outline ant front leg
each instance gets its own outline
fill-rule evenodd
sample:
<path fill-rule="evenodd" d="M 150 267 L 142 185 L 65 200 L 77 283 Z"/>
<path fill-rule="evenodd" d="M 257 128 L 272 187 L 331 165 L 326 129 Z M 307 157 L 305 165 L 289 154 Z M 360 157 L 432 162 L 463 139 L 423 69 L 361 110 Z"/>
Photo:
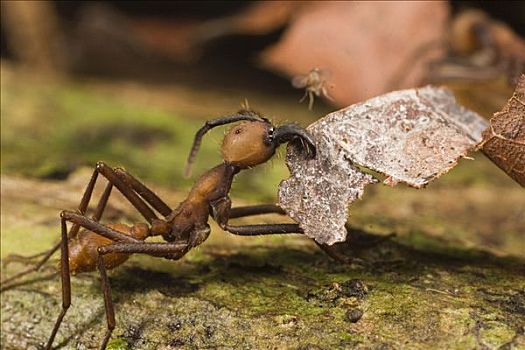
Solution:
<path fill-rule="evenodd" d="M 231 201 L 228 197 L 224 197 L 211 203 L 212 209 L 212 215 L 219 225 L 225 230 L 236 235 L 248 236 L 293 233 L 300 234 L 304 233 L 298 224 L 267 224 L 245 225 L 236 226 L 228 224 L 229 219 L 237 218 L 255 215 L 268 214 L 272 213 L 275 214 L 286 215 L 285 211 L 277 205 L 260 205 L 231 208 Z M 333 246 L 322 244 L 315 242 L 326 254 L 336 261 L 347 264 L 352 262 L 352 258 L 348 257 L 340 252 Z M 347 224 L 347 231 L 349 227 Z"/>
<path fill-rule="evenodd" d="M 231 200 L 226 196 L 214 201 L 210 203 L 212 210 L 212 216 L 221 228 L 233 234 L 247 236 L 261 235 L 276 234 L 295 233 L 299 234 L 303 233 L 298 224 L 268 224 L 246 225 L 230 225 L 228 222 L 230 218 L 241 217 L 271 213 L 284 214 L 283 210 L 277 206 L 273 205 L 265 205 L 231 208 Z M 233 217 L 230 213 L 234 213 Z"/>

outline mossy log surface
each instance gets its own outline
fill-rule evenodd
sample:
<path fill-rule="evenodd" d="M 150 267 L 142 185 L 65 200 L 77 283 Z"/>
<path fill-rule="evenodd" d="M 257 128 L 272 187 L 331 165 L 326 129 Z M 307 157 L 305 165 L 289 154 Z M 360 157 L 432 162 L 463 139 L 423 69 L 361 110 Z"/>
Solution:
<path fill-rule="evenodd" d="M 522 189 L 480 154 L 474 161 L 463 160 L 459 166 L 424 190 L 370 186 L 361 200 L 352 206 L 350 221 L 355 230 L 352 245 L 339 247 L 347 255 L 361 260 L 348 266 L 329 259 L 312 241 L 298 235 L 248 238 L 230 236 L 213 224 L 210 239 L 177 262 L 137 255 L 109 274 L 118 322 L 108 349 L 465 349 L 525 349 L 525 197 Z M 123 166 L 141 178 L 173 206 L 182 199 L 189 183 L 180 176 L 193 131 L 207 118 L 227 108 L 222 105 L 213 113 L 209 110 L 191 114 L 188 102 L 153 108 L 139 98 L 141 87 L 127 84 L 114 85 L 89 82 L 81 85 L 27 81 L 2 68 L 2 193 L 1 220 L 2 258 L 12 253 L 31 255 L 49 247 L 59 238 L 59 210 L 76 208 L 91 172 L 89 165 L 100 159 Z M 61 307 L 61 279 L 56 275 L 57 255 L 40 271 L 27 276 L 18 286 L 1 293 L 1 349 L 40 349 L 47 339 Z M 99 276 L 96 272 L 72 277 L 73 302 L 54 344 L 65 349 L 96 349 L 106 328 Z M 288 174 L 282 160 L 276 159 L 271 167 L 240 175 L 231 197 L 237 205 L 274 200 L 278 182 Z M 131 208 L 117 195 L 113 196 L 104 218 L 115 223 L 141 221 Z M 195 173 L 217 162 L 216 148 L 220 136 L 212 136 L 204 146 Z M 213 100 L 202 91 L 180 90 L 190 101 Z M 1 269 L 3 279 L 27 267 L 14 261 Z M 300 114 L 296 108 L 277 100 L 268 109 Z M 280 222 L 280 217 L 268 216 L 243 220 L 247 223 Z M 172 101 L 173 89 L 164 94 L 158 89 L 152 95 L 159 100 Z M 137 141 L 137 129 L 152 137 Z M 396 237 L 375 241 L 394 232 Z"/>
<path fill-rule="evenodd" d="M 215 227 L 210 240 L 177 262 L 136 256 L 110 275 L 118 322 L 109 349 L 234 348 L 359 348 L 426 349 L 519 348 L 525 346 L 523 331 L 525 320 L 525 265 L 520 257 L 501 257 L 474 249 L 452 245 L 441 239 L 430 237 L 421 231 L 375 243 L 366 249 L 348 249 L 346 253 L 361 258 L 363 262 L 344 266 L 331 260 L 310 241 L 301 237 L 232 238 Z M 80 199 L 82 178 L 87 179 L 90 172 L 82 171 L 67 182 L 47 182 L 8 177 L 2 177 L 2 219 L 3 252 L 30 253 L 45 244 L 50 244 L 58 235 L 57 204 L 74 207 L 75 197 Z M 48 336 L 60 307 L 60 281 L 55 272 L 57 261 L 48 263 L 43 270 L 30 276 L 20 285 L 2 294 L 2 349 L 37 349 Z M 73 277 L 73 303 L 55 342 L 64 348 L 85 349 L 96 348 L 105 328 L 104 309 L 97 272 Z M 134 216 L 121 215 L 127 210 L 121 200 L 113 200 L 108 212 L 109 217 L 130 221 Z M 4 277 L 13 274 L 25 266 L 14 262 L 3 269 Z M 361 231 L 358 244 L 371 237 Z M 166 190 L 161 190 L 169 198 L 179 197 Z"/>

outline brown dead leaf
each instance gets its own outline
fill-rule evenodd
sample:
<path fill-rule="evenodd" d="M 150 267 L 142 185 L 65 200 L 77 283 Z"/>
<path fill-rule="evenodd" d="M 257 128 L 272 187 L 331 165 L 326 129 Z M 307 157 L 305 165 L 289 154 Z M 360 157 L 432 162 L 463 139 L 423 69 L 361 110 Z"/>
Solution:
<path fill-rule="evenodd" d="M 299 8 L 305 5 L 304 3 L 295 1 L 256 1 L 232 16 L 215 19 L 202 23 L 199 29 L 199 38 L 201 43 L 213 39 L 226 35 L 238 34 L 262 35 L 273 31 L 285 25 Z"/>
<path fill-rule="evenodd" d="M 483 143 L 482 150 L 490 159 L 510 176 L 520 184 L 525 187 L 525 74 L 522 74 L 519 80 L 515 91 L 505 107 L 499 112 L 495 113 L 493 117 L 490 121 L 490 127 L 483 134 Z"/>
<path fill-rule="evenodd" d="M 486 13 L 478 9 L 468 9 L 458 13 L 451 22 L 449 32 L 447 36 L 448 56 L 440 61 L 433 62 L 429 68 L 427 79 L 432 83 L 442 83 L 456 80 L 471 81 L 486 81 L 495 80 L 501 77 L 505 77 L 509 85 L 514 87 L 520 75 L 525 69 L 525 41 L 506 24 L 492 18 Z"/>
<path fill-rule="evenodd" d="M 293 147 L 289 147 L 287 162 L 292 176 L 279 185 L 279 204 L 301 227 L 307 235 L 320 243 L 331 244 L 346 240 L 345 224 L 348 214 L 348 205 L 361 196 L 367 184 L 378 182 L 374 177 L 363 172 L 360 168 L 366 168 L 386 175 L 385 184 L 392 186 L 400 181 L 417 188 L 423 187 L 455 166 L 459 158 L 464 156 L 481 141 L 481 132 L 487 128 L 487 122 L 477 114 L 458 105 L 452 93 L 444 88 L 428 87 L 393 92 L 348 107 L 330 114 L 306 128 L 316 140 L 317 155 L 315 159 L 307 159 Z"/>
<path fill-rule="evenodd" d="M 261 56 L 263 65 L 291 77 L 308 74 L 314 67 L 329 71 L 331 75 L 325 85 L 332 87 L 327 91 L 334 99 L 336 105 L 343 106 L 391 91 L 390 82 L 409 59 L 425 45 L 429 43 L 444 40 L 449 10 L 446 2 L 344 2 L 324 1 L 322 2 L 309 2 L 294 14 L 287 30 L 283 35 L 279 43 L 264 51 Z M 423 51 L 397 88 L 418 86 L 425 75 L 426 63 L 441 56 L 440 49 Z"/>
<path fill-rule="evenodd" d="M 202 54 L 202 46 L 209 42 L 227 36 L 236 34 L 249 35 L 263 35 L 283 27 L 300 7 L 304 6 L 303 2 L 287 1 L 274 1 L 270 2 L 258 1 L 249 5 L 233 15 L 201 21 L 193 20 L 178 21 L 142 18 L 129 18 L 130 27 L 135 36 L 149 49 L 164 56 L 177 61 L 192 61 Z"/>

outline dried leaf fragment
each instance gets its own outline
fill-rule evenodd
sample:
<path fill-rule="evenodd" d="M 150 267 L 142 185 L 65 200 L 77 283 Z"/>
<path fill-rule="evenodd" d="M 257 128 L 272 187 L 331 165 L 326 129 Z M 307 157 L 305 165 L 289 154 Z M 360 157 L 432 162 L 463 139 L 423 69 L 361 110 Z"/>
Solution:
<path fill-rule="evenodd" d="M 328 70 L 332 73 L 326 84 L 334 86 L 329 92 L 334 104 L 341 107 L 379 95 L 392 90 L 388 82 L 398 76 L 400 68 L 424 45 L 430 42 L 443 41 L 446 35 L 446 29 L 449 12 L 449 5 L 443 1 L 425 2 L 400 2 L 310 1 L 301 3 L 302 7 L 294 12 L 279 42 L 263 51 L 260 55 L 262 66 L 290 77 L 304 74 L 317 66 Z M 417 59 L 403 76 L 399 88 L 407 88 L 419 85 L 425 76 L 427 62 L 444 56 L 444 50 L 439 47 L 418 54 Z"/>
<path fill-rule="evenodd" d="M 291 145 L 287 155 L 287 163 L 292 176 L 280 184 L 279 193 L 280 204 L 294 220 L 298 222 L 306 234 L 320 243 L 332 244 L 346 239 L 347 206 L 361 196 L 365 186 L 378 181 L 372 176 L 361 171 L 358 167 L 364 167 L 387 175 L 386 185 L 395 185 L 400 181 L 417 188 L 424 186 L 450 169 L 470 150 L 476 147 L 481 140 L 481 132 L 487 128 L 487 122 L 477 114 L 458 105 L 451 92 L 443 88 L 426 87 L 419 89 L 402 90 L 379 96 L 332 113 L 312 124 L 307 129 L 317 141 L 317 155 L 315 159 L 306 159 Z"/>
<path fill-rule="evenodd" d="M 516 89 L 513 95 L 502 110 L 494 114 L 490 121 L 490 127 L 483 134 L 483 142 L 482 151 L 497 165 L 516 181 L 525 187 L 525 74 L 521 74 Z"/>

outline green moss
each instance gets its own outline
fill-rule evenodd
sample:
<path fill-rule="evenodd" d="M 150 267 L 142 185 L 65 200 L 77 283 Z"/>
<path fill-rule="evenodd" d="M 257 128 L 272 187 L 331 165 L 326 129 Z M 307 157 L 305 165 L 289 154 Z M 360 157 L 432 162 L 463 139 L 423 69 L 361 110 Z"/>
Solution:
<path fill-rule="evenodd" d="M 5 85 L 2 100 L 2 172 L 47 178 L 62 178 L 80 166 L 92 166 L 101 159 L 112 165 L 122 166 L 143 179 L 180 189 L 189 187 L 194 180 L 182 177 L 183 168 L 195 133 L 202 125 L 202 121 L 185 118 L 179 114 L 150 106 L 116 99 L 76 86 L 49 86 L 44 89 L 40 86 L 30 86 L 20 94 L 15 94 L 16 86 Z M 287 171 L 281 160 L 253 170 L 240 176 L 235 187 L 241 197 L 274 201 L 278 182 L 286 176 Z M 221 137 L 224 130 L 212 130 L 204 141 L 195 164 L 194 174 L 198 174 L 221 162 L 219 151 Z M 26 114 L 20 119 L 18 108 L 20 103 L 26 104 Z"/>
<path fill-rule="evenodd" d="M 58 239 L 60 233 L 58 228 L 58 219 L 57 221 L 57 227 L 47 226 L 49 227 L 42 227 L 40 226 L 36 228 L 34 226 L 27 224 L 9 226 L 9 234 L 2 234 L 1 256 L 3 258 L 9 253 L 17 252 L 23 255 L 29 255 L 41 252 L 43 247 L 50 247 L 50 245 Z M 2 223 L 2 232 L 6 232 L 6 224 Z"/>
<path fill-rule="evenodd" d="M 131 348 L 128 343 L 127 339 L 123 338 L 115 338 L 109 342 L 106 348 L 108 350 L 127 350 L 131 349 Z"/>

